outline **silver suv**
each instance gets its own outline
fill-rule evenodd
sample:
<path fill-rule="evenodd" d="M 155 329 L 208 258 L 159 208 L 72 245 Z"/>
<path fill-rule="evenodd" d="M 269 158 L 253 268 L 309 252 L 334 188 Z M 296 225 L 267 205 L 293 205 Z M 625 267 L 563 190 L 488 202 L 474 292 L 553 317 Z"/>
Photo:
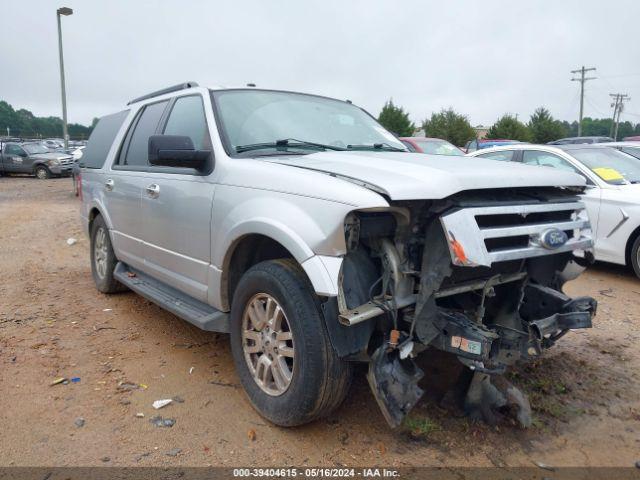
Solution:
<path fill-rule="evenodd" d="M 334 410 L 347 394 L 355 362 L 368 362 L 368 381 L 387 421 L 396 427 L 424 393 L 418 385 L 423 373 L 413 359 L 429 346 L 450 353 L 463 364 L 461 400 L 468 414 L 492 421 L 498 408 L 515 401 L 520 422 L 529 424 L 527 400 L 491 382 L 515 361 L 535 358 L 573 328 L 589 328 L 597 304 L 589 297 L 572 299 L 561 293 L 568 263 L 586 264 L 592 257 L 590 225 L 579 197 L 585 181 L 576 174 L 500 162 L 409 153 L 399 140 L 353 103 L 307 94 L 249 88 L 207 89 L 188 82 L 132 100 L 123 111 L 101 118 L 92 135 L 81 162 L 82 219 L 89 236 L 92 273 L 98 290 L 108 294 L 129 288 L 206 331 L 228 332 L 238 376 L 256 410 L 276 425 L 291 426 L 311 421 Z"/>

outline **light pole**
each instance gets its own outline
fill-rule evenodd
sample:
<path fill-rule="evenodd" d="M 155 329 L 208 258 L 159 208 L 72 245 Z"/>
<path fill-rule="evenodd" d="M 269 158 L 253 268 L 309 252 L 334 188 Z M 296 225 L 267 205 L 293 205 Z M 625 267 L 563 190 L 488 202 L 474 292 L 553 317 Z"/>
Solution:
<path fill-rule="evenodd" d="M 63 119 L 63 130 L 64 146 L 66 150 L 68 147 L 67 113 L 66 104 L 66 94 L 64 68 L 63 51 L 62 43 L 61 20 L 61 15 L 68 16 L 73 14 L 73 9 L 66 7 L 57 9 L 57 17 L 58 37 L 59 49 L 60 71 L 62 105 Z"/>

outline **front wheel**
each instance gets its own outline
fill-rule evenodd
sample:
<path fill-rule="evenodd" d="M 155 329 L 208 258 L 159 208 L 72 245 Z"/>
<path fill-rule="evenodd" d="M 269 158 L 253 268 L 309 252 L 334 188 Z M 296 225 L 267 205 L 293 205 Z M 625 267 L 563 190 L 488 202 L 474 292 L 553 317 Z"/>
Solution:
<path fill-rule="evenodd" d="M 51 177 L 51 173 L 49 169 L 45 166 L 41 165 L 37 167 L 36 166 L 35 172 L 34 172 L 37 179 L 42 179 L 40 180 L 48 179 Z"/>
<path fill-rule="evenodd" d="M 640 235 L 635 240 L 632 246 L 630 260 L 631 265 L 636 275 L 640 278 Z"/>
<path fill-rule="evenodd" d="M 330 343 L 317 298 L 306 276 L 296 263 L 290 260 L 276 260 L 259 263 L 247 271 L 240 281 L 233 297 L 231 313 L 231 344 L 234 361 L 241 382 L 254 408 L 267 419 L 280 426 L 292 426 L 304 424 L 326 415 L 340 405 L 348 390 L 351 380 L 351 365 L 337 356 Z"/>

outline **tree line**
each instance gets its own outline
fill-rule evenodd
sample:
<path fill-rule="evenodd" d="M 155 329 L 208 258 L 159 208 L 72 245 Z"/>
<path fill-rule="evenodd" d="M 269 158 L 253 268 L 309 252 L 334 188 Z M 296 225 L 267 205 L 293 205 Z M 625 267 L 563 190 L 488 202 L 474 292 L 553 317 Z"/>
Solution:
<path fill-rule="evenodd" d="M 0 136 L 9 134 L 10 136 L 24 138 L 62 138 L 63 134 L 63 123 L 61 118 L 52 116 L 46 117 L 36 117 L 31 111 L 24 109 L 15 110 L 10 104 L 4 101 L 0 101 Z M 97 120 L 95 118 L 91 126 L 86 126 L 75 123 L 68 124 L 68 131 L 70 138 L 79 140 L 88 138 Z"/>
<path fill-rule="evenodd" d="M 485 138 L 490 139 L 508 139 L 536 143 L 545 143 L 562 138 L 578 136 L 578 121 L 568 122 L 555 119 L 546 107 L 540 107 L 534 111 L 527 123 L 522 122 L 515 115 L 506 114 L 499 118 L 489 129 Z M 448 108 L 432 114 L 430 118 L 424 120 L 421 126 L 426 136 L 445 139 L 457 146 L 462 146 L 477 136 L 476 130 L 471 126 L 467 116 Z M 416 130 L 416 126 L 409 118 L 409 113 L 389 100 L 385 104 L 377 119 L 386 128 L 402 137 L 407 136 L 412 136 Z M 613 122 L 611 118 L 595 119 L 584 116 L 582 124 L 582 136 L 611 136 Z M 626 121 L 619 124 L 618 139 L 634 135 L 640 135 L 640 125 Z"/>

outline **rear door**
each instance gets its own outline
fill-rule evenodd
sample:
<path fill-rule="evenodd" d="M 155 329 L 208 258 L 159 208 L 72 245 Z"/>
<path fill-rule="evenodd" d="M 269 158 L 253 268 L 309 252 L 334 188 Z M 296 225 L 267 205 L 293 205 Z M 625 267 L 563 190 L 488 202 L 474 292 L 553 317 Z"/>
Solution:
<path fill-rule="evenodd" d="M 211 257 L 211 232 L 210 227 L 214 188 L 206 176 L 194 169 L 151 166 L 145 174 L 141 201 L 145 265 L 147 273 L 203 302 L 207 301 L 208 279 L 208 268 Z M 161 134 L 190 136 L 197 150 L 211 150 L 211 138 L 205 116 L 203 98 L 199 93 L 173 99 Z"/>
<path fill-rule="evenodd" d="M 144 270 L 143 225 L 141 207 L 142 192 L 147 184 L 146 174 L 148 169 L 148 138 L 156 132 L 169 101 L 165 100 L 147 105 L 140 110 L 131 124 L 113 164 L 104 177 L 105 200 L 112 223 L 112 239 L 116 254 L 120 260 L 138 269 Z"/>

